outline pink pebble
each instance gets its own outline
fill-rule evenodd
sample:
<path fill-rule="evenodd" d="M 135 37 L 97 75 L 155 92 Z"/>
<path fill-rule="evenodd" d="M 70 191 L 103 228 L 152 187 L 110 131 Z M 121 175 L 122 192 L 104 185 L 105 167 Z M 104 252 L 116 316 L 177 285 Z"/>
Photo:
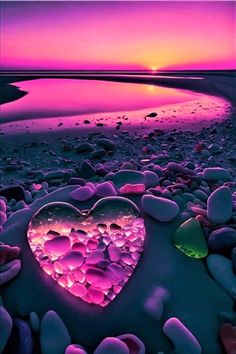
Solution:
<path fill-rule="evenodd" d="M 55 261 L 57 262 L 53 262 L 55 263 L 53 264 L 55 272 L 59 274 L 63 274 L 64 267 L 62 265 L 59 261 Z"/>
<path fill-rule="evenodd" d="M 43 270 L 48 274 L 51 275 L 54 273 L 54 268 L 52 264 L 46 263 L 48 264 L 44 264 L 43 266 Z"/>
<path fill-rule="evenodd" d="M 0 199 L 0 211 L 4 213 L 6 213 L 6 204 L 4 200 L 2 199 Z"/>
<path fill-rule="evenodd" d="M 85 280 L 85 274 L 79 269 L 75 270 L 73 272 L 76 283 L 77 282 L 83 283 Z"/>
<path fill-rule="evenodd" d="M 120 256 L 120 259 L 128 265 L 132 265 L 134 262 L 134 261 L 131 256 L 130 253 L 126 252 L 122 252 Z"/>
<path fill-rule="evenodd" d="M 61 276 L 58 280 L 58 284 L 65 288 L 65 286 L 66 288 L 68 284 L 67 279 L 65 276 Z"/>
<path fill-rule="evenodd" d="M 88 240 L 87 244 L 87 248 L 90 250 L 95 250 L 96 249 L 98 245 L 98 241 L 96 240 Z"/>
<path fill-rule="evenodd" d="M 81 266 L 83 264 L 84 260 L 83 254 L 81 252 L 77 251 L 71 251 L 61 259 L 61 264 L 66 268 L 72 270 L 76 268 Z"/>
<path fill-rule="evenodd" d="M 98 251 L 94 251 L 90 254 L 89 255 L 86 260 L 86 263 L 89 264 L 96 264 L 102 260 L 104 259 L 104 255 L 102 251 L 96 250 Z"/>
<path fill-rule="evenodd" d="M 115 262 L 118 261 L 122 252 L 121 249 L 113 245 L 109 245 L 108 250 L 109 256 L 112 262 L 113 261 Z"/>
<path fill-rule="evenodd" d="M 32 190 L 36 190 L 37 191 L 41 189 L 42 187 L 42 185 L 38 183 L 39 184 L 33 183 L 32 186 Z"/>
<path fill-rule="evenodd" d="M 145 185 L 143 184 L 126 184 L 119 189 L 120 194 L 141 194 L 145 192 Z"/>
<path fill-rule="evenodd" d="M 72 245 L 72 250 L 75 251 L 80 251 L 83 255 L 86 250 L 86 247 L 84 243 L 80 242 L 77 242 Z"/>
<path fill-rule="evenodd" d="M 107 289 L 111 288 L 112 284 L 110 280 L 107 277 L 104 271 L 99 269 L 91 268 L 89 268 L 86 272 L 86 279 L 88 282 L 96 287 L 102 288 L 103 289 Z"/>
<path fill-rule="evenodd" d="M 87 294 L 87 290 L 85 286 L 79 283 L 75 283 L 70 287 L 69 291 L 74 295 L 79 297 L 83 297 Z"/>
<path fill-rule="evenodd" d="M 113 263 L 111 263 L 107 268 L 107 274 L 109 278 L 112 282 L 114 285 L 118 284 L 123 280 L 124 276 L 124 271 L 123 267 L 117 264 Z"/>
<path fill-rule="evenodd" d="M 69 345 L 66 349 L 65 354 L 87 354 L 86 350 L 81 346 L 76 344 L 73 344 Z"/>
<path fill-rule="evenodd" d="M 80 201 L 85 201 L 93 197 L 94 193 L 94 191 L 88 186 L 82 186 L 84 187 L 80 187 L 71 192 L 70 195 L 72 199 Z"/>
<path fill-rule="evenodd" d="M 91 286 L 88 290 L 88 294 L 91 300 L 94 304 L 100 304 L 102 303 L 104 299 L 104 295 L 102 291 L 99 290 L 92 287 Z"/>
<path fill-rule="evenodd" d="M 46 251 L 56 256 L 60 256 L 66 253 L 70 248 L 70 241 L 68 237 L 66 236 L 60 236 L 45 242 L 44 245 Z"/>

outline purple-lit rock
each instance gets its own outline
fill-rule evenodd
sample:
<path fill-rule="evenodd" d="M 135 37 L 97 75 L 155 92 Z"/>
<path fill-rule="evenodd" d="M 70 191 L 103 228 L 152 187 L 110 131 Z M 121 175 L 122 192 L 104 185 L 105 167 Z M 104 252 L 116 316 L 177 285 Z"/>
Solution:
<path fill-rule="evenodd" d="M 94 193 L 94 191 L 87 185 L 85 186 L 83 186 L 76 189 L 72 192 L 71 193 L 70 195 L 72 199 L 80 201 L 85 201 L 93 197 Z"/>
<path fill-rule="evenodd" d="M 143 250 L 145 231 L 143 220 L 137 207 L 130 201 L 121 197 L 109 197 L 101 199 L 90 211 L 81 212 L 70 204 L 62 203 L 51 203 L 38 210 L 31 221 L 28 232 L 29 243 L 34 254 L 44 271 L 54 279 L 61 286 L 65 288 L 72 294 L 90 303 L 105 306 L 114 299 L 128 280 L 137 265 Z"/>
<path fill-rule="evenodd" d="M 121 340 L 117 338 L 113 337 L 107 337 L 99 344 L 94 353 L 95 354 L 130 354 L 130 352 L 128 346 Z"/>
<path fill-rule="evenodd" d="M 87 354 L 86 350 L 81 346 L 77 344 L 73 344 L 69 345 L 66 349 L 65 354 Z"/>
<path fill-rule="evenodd" d="M 95 189 L 95 195 L 101 198 L 104 197 L 110 196 L 114 196 L 117 195 L 116 189 L 114 187 L 112 183 L 108 182 L 104 182 L 99 184 L 98 184 Z"/>
<path fill-rule="evenodd" d="M 19 259 L 15 259 L 15 260 L 6 263 L 0 266 L 0 285 L 2 285 L 14 278 L 19 272 L 21 268 L 21 262 Z"/>
<path fill-rule="evenodd" d="M 0 307 L 0 353 L 2 353 L 7 343 L 11 333 L 12 327 L 12 320 L 9 314 L 5 308 L 1 306 Z"/>
<path fill-rule="evenodd" d="M 197 340 L 189 330 L 183 324 L 179 319 L 175 318 L 169 318 L 165 323 L 163 327 L 163 331 L 173 344 L 175 349 L 175 354 L 201 354 L 202 352 L 201 346 Z"/>

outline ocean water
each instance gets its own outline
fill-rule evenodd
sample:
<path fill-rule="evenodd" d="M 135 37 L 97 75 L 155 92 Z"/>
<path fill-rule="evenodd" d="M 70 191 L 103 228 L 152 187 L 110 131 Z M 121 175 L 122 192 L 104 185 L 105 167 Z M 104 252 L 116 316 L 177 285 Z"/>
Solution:
<path fill-rule="evenodd" d="M 55 130 L 59 126 L 65 128 L 82 127 L 85 118 L 95 125 L 99 122 L 110 128 L 115 126 L 118 117 L 123 117 L 124 126 L 130 127 L 143 125 L 154 128 L 183 126 L 183 128 L 201 122 L 209 122 L 215 119 L 222 119 L 226 114 L 228 107 L 227 102 L 221 98 L 199 93 L 193 91 L 146 84 L 111 81 L 77 79 L 73 78 L 57 78 L 42 78 L 16 82 L 12 83 L 21 90 L 26 91 L 26 95 L 17 100 L 3 104 L 1 108 L 2 128 L 5 133 L 27 130 L 32 131 Z M 158 113 L 157 119 L 145 119 L 146 115 L 153 110 Z M 195 77 L 195 81 L 202 78 Z M 178 77 L 179 80 L 185 77 Z"/>

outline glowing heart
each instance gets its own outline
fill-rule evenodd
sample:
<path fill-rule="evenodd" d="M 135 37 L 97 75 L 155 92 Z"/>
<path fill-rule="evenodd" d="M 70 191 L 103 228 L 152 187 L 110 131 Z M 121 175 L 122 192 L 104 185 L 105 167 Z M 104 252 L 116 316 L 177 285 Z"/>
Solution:
<path fill-rule="evenodd" d="M 113 300 L 122 289 L 134 271 L 143 250 L 145 234 L 144 222 L 136 205 L 127 199 L 120 197 L 108 197 L 102 199 L 95 204 L 93 208 L 82 212 L 71 205 L 67 203 L 58 202 L 45 205 L 33 216 L 28 229 L 28 240 L 35 257 L 44 271 L 48 274 L 60 285 L 65 288 L 71 293 L 87 302 L 104 306 Z"/>

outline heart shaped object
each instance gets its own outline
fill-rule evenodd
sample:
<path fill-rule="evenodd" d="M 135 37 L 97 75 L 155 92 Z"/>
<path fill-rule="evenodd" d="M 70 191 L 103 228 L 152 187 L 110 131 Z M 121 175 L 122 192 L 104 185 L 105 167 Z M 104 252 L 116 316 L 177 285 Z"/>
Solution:
<path fill-rule="evenodd" d="M 28 241 L 35 257 L 44 271 L 54 279 L 60 285 L 65 288 L 71 293 L 89 303 L 105 306 L 111 302 L 122 289 L 134 271 L 143 250 L 145 234 L 144 222 L 136 205 L 128 199 L 121 197 L 107 197 L 100 200 L 90 209 L 82 212 L 70 204 L 61 202 L 49 203 L 38 210 L 31 219 L 28 230 Z"/>

